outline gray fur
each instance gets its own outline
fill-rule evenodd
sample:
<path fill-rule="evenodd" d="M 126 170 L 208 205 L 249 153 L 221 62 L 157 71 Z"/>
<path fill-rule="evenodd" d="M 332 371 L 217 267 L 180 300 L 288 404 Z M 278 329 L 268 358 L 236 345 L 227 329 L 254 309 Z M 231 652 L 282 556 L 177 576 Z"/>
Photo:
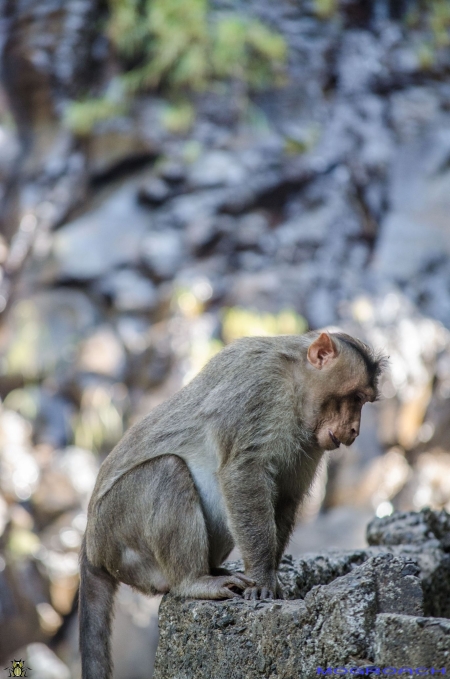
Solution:
<path fill-rule="evenodd" d="M 330 407 L 330 394 L 343 389 L 347 375 L 352 385 L 366 376 L 364 360 L 351 346 L 332 335 L 336 353 L 334 371 L 318 370 L 308 363 L 308 348 L 318 337 L 318 332 L 302 336 L 240 339 L 227 347 L 211 360 L 194 380 L 130 429 L 102 465 L 90 503 L 86 536 L 86 563 L 99 576 L 127 583 L 145 594 L 168 591 L 196 598 L 223 598 L 238 596 L 236 590 L 244 590 L 247 598 L 270 597 L 279 594 L 276 570 L 293 527 L 298 506 L 310 487 L 323 452 L 317 440 L 317 426 L 325 427 Z M 243 554 L 247 577 L 229 574 L 218 569 L 236 543 Z M 83 679 L 99 679 L 88 659 L 84 663 Z M 347 431 L 353 414 L 350 407 L 342 427 Z M 88 654 L 81 635 L 81 654 Z"/>

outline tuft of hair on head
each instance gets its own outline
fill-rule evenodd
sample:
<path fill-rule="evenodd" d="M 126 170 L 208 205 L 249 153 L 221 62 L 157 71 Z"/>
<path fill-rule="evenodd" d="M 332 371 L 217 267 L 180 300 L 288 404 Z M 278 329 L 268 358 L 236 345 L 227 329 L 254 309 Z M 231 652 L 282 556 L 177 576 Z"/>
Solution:
<path fill-rule="evenodd" d="M 379 380 L 382 374 L 387 367 L 389 362 L 389 357 L 387 357 L 381 352 L 377 352 L 370 346 L 359 339 L 353 337 L 345 333 L 332 333 L 332 336 L 345 345 L 349 347 L 361 357 L 365 365 L 367 372 L 370 385 L 375 389 L 375 400 L 379 398 L 378 386 Z"/>

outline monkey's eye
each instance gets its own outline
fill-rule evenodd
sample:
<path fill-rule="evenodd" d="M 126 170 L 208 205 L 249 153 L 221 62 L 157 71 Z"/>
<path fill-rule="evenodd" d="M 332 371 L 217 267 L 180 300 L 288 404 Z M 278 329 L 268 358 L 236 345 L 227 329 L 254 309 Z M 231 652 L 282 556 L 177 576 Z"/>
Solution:
<path fill-rule="evenodd" d="M 365 396 L 359 393 L 358 393 L 354 395 L 354 400 L 359 404 L 364 404 L 366 399 L 365 400 Z"/>

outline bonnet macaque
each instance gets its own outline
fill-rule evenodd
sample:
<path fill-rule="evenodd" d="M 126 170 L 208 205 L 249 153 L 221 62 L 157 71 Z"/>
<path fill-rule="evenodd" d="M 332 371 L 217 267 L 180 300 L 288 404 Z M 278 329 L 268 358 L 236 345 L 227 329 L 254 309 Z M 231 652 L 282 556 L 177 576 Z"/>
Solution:
<path fill-rule="evenodd" d="M 250 599 L 280 597 L 281 593 L 277 579 L 277 568 L 294 525 L 297 509 L 308 490 L 324 451 L 352 444 L 359 434 L 362 405 L 377 398 L 377 383 L 384 361 L 362 342 L 342 333 L 313 332 L 302 336 L 259 337 L 239 339 L 216 355 L 194 380 L 131 428 L 101 466 L 89 508 L 87 529 L 81 555 L 80 628 L 83 679 L 110 679 L 111 671 L 109 640 L 114 595 L 120 581 L 147 595 L 170 591 L 180 596 L 204 599 L 221 599 L 241 596 Z M 229 573 L 220 566 L 235 544 L 241 549 L 246 575 Z"/>

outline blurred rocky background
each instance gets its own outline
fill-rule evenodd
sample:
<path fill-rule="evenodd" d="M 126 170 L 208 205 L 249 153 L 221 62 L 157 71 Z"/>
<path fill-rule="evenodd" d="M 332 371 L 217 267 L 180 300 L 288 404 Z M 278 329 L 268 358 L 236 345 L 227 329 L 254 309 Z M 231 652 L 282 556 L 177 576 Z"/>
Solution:
<path fill-rule="evenodd" d="M 365 408 L 362 433 L 354 447 L 334 452 L 320 475 L 289 549 L 295 555 L 328 547 L 362 548 L 367 518 L 391 515 L 393 510 L 450 509 L 450 0 L 167 0 L 0 0 L 1 89 L 0 94 L 0 663 L 26 657 L 33 679 L 79 679 L 76 629 L 77 554 L 86 519 L 86 507 L 99 465 L 126 428 L 184 384 L 225 344 L 242 335 L 296 333 L 325 326 L 343 328 L 390 355 L 390 371 L 383 382 L 381 402 Z M 156 603 L 122 588 L 118 601 L 114 642 L 117 679 L 150 678 L 154 653 Z"/>

